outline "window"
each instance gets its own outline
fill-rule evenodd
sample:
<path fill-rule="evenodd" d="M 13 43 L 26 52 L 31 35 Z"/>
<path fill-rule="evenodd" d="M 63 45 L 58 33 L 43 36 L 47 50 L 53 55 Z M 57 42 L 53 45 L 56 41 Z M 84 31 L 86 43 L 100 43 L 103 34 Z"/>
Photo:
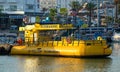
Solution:
<path fill-rule="evenodd" d="M 38 3 L 37 8 L 39 8 L 40 7 Z"/>
<path fill-rule="evenodd" d="M 15 3 L 17 1 L 15 0 L 8 0 L 9 3 Z"/>
<path fill-rule="evenodd" d="M 16 11 L 17 10 L 17 6 L 15 5 L 10 5 L 10 11 Z"/>
<path fill-rule="evenodd" d="M 27 6 L 26 6 L 28 10 L 33 10 L 34 9 L 34 5 L 32 4 L 27 4 Z"/>
<path fill-rule="evenodd" d="M 3 10 L 4 10 L 3 7 L 3 5 L 0 5 L 0 11 Z"/>
<path fill-rule="evenodd" d="M 108 10 L 109 13 L 113 13 L 113 10 Z"/>

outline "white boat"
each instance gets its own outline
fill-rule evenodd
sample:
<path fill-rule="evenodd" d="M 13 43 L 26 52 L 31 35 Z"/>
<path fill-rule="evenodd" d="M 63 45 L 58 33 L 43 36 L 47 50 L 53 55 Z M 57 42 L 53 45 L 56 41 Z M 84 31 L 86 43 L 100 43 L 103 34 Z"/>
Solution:
<path fill-rule="evenodd" d="M 113 42 L 120 42 L 120 28 L 116 29 L 115 29 L 113 33 L 113 36 L 111 38 Z"/>

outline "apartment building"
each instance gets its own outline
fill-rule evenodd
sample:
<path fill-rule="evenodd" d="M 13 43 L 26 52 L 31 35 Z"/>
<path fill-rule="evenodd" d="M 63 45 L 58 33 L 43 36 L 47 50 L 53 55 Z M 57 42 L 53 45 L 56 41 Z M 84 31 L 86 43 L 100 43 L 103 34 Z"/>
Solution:
<path fill-rule="evenodd" d="M 70 2 L 74 1 L 78 1 L 81 5 L 86 2 L 90 2 L 96 4 L 99 2 L 98 1 L 100 2 L 98 3 L 103 3 L 104 2 L 109 1 L 107 2 L 113 3 L 115 1 L 113 0 L 56 0 L 57 2 L 57 6 L 61 8 L 64 7 L 62 8 L 66 8 L 70 9 L 70 5 L 69 7 Z"/>

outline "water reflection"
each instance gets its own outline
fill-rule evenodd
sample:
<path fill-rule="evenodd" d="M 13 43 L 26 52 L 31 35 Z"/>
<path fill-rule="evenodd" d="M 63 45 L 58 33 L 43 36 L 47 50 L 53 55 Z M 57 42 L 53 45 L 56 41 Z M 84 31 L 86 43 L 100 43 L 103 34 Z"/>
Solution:
<path fill-rule="evenodd" d="M 25 72 L 38 72 L 37 69 L 39 68 L 36 68 L 40 65 L 38 65 L 39 61 L 37 57 L 27 57 L 24 61 L 24 66 L 23 64 L 24 68 L 23 68 Z"/>
<path fill-rule="evenodd" d="M 56 57 L 45 57 L 43 56 L 39 57 L 35 56 L 37 57 L 24 57 L 26 58 L 22 60 L 24 60 L 23 68 L 21 69 L 25 69 L 22 71 L 29 72 L 90 72 L 91 69 L 91 72 L 98 71 L 96 72 L 105 71 L 107 72 L 107 68 L 109 71 L 109 69 L 111 65 L 111 60 L 112 62 L 111 58 L 107 58 L 97 59 L 93 58 L 95 59 L 92 59 L 88 58 L 90 59 L 78 58 L 72 58 Z"/>
<path fill-rule="evenodd" d="M 112 55 L 115 56 L 120 56 L 120 43 L 112 43 L 113 51 Z"/>

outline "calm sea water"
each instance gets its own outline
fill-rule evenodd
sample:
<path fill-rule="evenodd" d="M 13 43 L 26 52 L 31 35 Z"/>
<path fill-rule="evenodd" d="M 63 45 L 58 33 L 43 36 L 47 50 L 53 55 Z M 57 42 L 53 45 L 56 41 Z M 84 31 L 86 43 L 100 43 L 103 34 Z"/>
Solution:
<path fill-rule="evenodd" d="M 119 72 L 120 70 L 120 43 L 114 43 L 112 45 L 113 47 L 113 51 L 112 55 L 107 58 L 78 58 L 62 57 L 40 56 L 0 56 L 0 72 Z"/>

